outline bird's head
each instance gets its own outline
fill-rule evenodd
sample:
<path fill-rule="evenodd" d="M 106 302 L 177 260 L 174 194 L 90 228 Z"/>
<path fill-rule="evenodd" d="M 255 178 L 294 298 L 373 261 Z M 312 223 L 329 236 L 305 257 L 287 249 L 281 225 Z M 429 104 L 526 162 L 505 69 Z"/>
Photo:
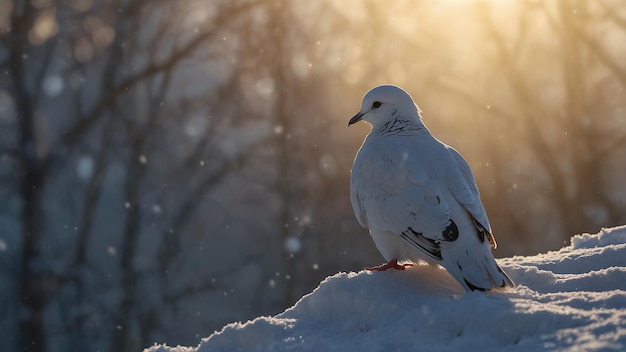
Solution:
<path fill-rule="evenodd" d="M 349 120 L 348 126 L 362 120 L 368 122 L 375 128 L 400 116 L 405 119 L 414 120 L 421 124 L 421 120 L 418 108 L 409 94 L 401 88 L 393 85 L 383 85 L 373 88 L 364 95 L 359 112 Z"/>

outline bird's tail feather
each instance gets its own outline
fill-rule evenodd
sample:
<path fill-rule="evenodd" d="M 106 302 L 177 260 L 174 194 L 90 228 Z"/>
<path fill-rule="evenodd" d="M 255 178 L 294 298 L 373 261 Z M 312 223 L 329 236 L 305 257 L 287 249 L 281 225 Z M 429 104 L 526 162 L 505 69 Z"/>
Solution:
<path fill-rule="evenodd" d="M 468 291 L 486 291 L 495 288 L 515 287 L 514 283 L 511 279 L 496 262 L 488 249 L 482 256 L 463 249 L 462 253 L 444 253 L 447 251 L 442 251 L 443 257 L 442 266 Z M 484 248 L 477 248 L 482 252 Z"/>

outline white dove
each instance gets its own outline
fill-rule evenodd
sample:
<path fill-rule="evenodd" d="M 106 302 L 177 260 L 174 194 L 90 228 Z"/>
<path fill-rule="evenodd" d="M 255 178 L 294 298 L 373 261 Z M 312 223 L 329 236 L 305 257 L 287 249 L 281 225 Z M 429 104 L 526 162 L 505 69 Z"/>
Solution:
<path fill-rule="evenodd" d="M 391 85 L 381 85 L 370 90 L 363 98 L 360 110 L 347 124 L 351 125 L 362 120 L 371 124 L 372 129 L 365 139 L 356 157 L 351 171 L 350 188 L 351 202 L 358 222 L 368 229 L 379 251 L 388 262 L 368 270 L 385 270 L 392 268 L 403 270 L 414 262 L 424 261 L 430 264 L 443 266 L 467 291 L 479 290 L 483 291 L 498 287 L 514 287 L 514 283 L 495 261 L 490 247 L 496 248 L 496 243 L 470 167 L 457 151 L 436 139 L 424 125 L 418 108 L 409 94 L 401 88 Z"/>

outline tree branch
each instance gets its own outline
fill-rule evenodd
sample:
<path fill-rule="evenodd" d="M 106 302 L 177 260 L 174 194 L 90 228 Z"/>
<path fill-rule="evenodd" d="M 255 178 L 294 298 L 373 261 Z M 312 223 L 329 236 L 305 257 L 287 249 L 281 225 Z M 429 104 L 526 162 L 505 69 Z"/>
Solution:
<path fill-rule="evenodd" d="M 127 77 L 106 93 L 105 97 L 96 104 L 89 113 L 67 132 L 63 141 L 67 145 L 72 146 L 83 136 L 86 131 L 92 127 L 106 109 L 115 104 L 120 95 L 131 89 L 139 82 L 158 73 L 171 69 L 184 59 L 188 58 L 193 51 L 218 33 L 222 26 L 233 20 L 233 17 L 259 4 L 259 2 L 250 2 L 238 7 L 231 8 L 230 11 L 223 13 L 218 17 L 211 28 L 203 33 L 199 34 L 181 47 L 166 60 L 159 63 L 152 63 L 133 75 Z"/>

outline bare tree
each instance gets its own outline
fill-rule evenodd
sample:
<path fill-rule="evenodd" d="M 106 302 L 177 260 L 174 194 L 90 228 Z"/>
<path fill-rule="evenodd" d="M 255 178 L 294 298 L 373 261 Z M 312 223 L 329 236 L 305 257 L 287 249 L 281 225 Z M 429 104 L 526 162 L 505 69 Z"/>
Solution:
<path fill-rule="evenodd" d="M 141 275 L 136 268 L 141 230 L 146 226 L 146 207 L 142 204 L 144 184 L 149 182 L 147 157 L 159 160 L 159 155 L 149 155 L 150 150 L 158 152 L 151 143 L 167 134 L 162 121 L 170 118 L 161 111 L 162 104 L 188 98 L 171 93 L 172 75 L 201 48 L 208 51 L 218 35 L 242 14 L 256 6 L 256 2 L 247 2 L 209 5 L 217 14 L 214 18 L 206 17 L 210 24 L 190 35 L 184 19 L 194 14 L 196 4 L 185 2 L 133 2 L 95 3 L 88 9 L 76 3 L 41 3 L 16 1 L 11 4 L 10 29 L 2 35 L 2 47 L 8 55 L 2 63 L 10 79 L 2 85 L 9 90 L 15 109 L 15 144 L 2 146 L 14 155 L 19 169 L 19 194 L 22 204 L 20 217 L 22 240 L 19 270 L 14 277 L 18 286 L 22 315 L 20 344 L 26 350 L 43 350 L 56 344 L 51 342 L 49 332 L 57 329 L 44 326 L 44 312 L 70 285 L 77 290 L 76 308 L 90 306 L 104 315 L 110 307 L 94 300 L 94 283 L 98 290 L 120 288 L 120 302 L 115 310 L 110 349 L 115 350 L 137 349 L 151 342 L 132 337 Z M 76 241 L 72 245 L 72 255 L 65 271 L 52 270 L 46 262 L 49 258 L 41 253 L 42 243 L 46 240 L 44 226 L 51 223 L 42 205 L 46 200 L 46 187 L 65 174 L 70 160 L 87 148 L 93 148 L 97 156 L 80 204 Z M 102 285 L 98 266 L 88 254 L 94 238 L 94 217 L 98 214 L 103 192 L 112 187 L 103 177 L 113 160 L 126 160 L 124 195 L 127 211 L 123 221 L 120 246 L 114 252 L 119 253 L 120 282 Z M 188 191 L 191 196 L 182 203 L 173 221 L 177 231 L 199 205 L 199 200 L 239 163 L 244 162 L 238 155 L 223 157 L 212 133 L 208 130 L 202 141 L 198 142 L 180 168 L 189 170 L 190 162 L 212 158 L 211 167 Z M 68 330 L 87 332 L 83 325 L 93 310 L 71 309 Z M 234 97 L 233 79 L 225 81 L 222 90 L 204 86 L 214 94 L 216 100 Z M 59 105 L 68 115 L 40 114 L 53 105 Z M 169 257 L 176 248 L 171 239 L 162 243 Z M 61 128 L 43 128 L 44 119 L 55 119 Z M 68 104 L 62 105 L 47 96 L 63 93 Z M 97 144 L 88 140 L 93 134 L 102 136 Z M 69 84 L 72 79 L 86 82 L 73 87 Z M 203 105 L 202 111 L 210 114 L 212 110 Z M 172 260 L 164 259 L 162 263 L 166 268 Z M 87 348 L 84 341 L 73 347 Z M 179 28 L 172 26 L 177 20 Z"/>

